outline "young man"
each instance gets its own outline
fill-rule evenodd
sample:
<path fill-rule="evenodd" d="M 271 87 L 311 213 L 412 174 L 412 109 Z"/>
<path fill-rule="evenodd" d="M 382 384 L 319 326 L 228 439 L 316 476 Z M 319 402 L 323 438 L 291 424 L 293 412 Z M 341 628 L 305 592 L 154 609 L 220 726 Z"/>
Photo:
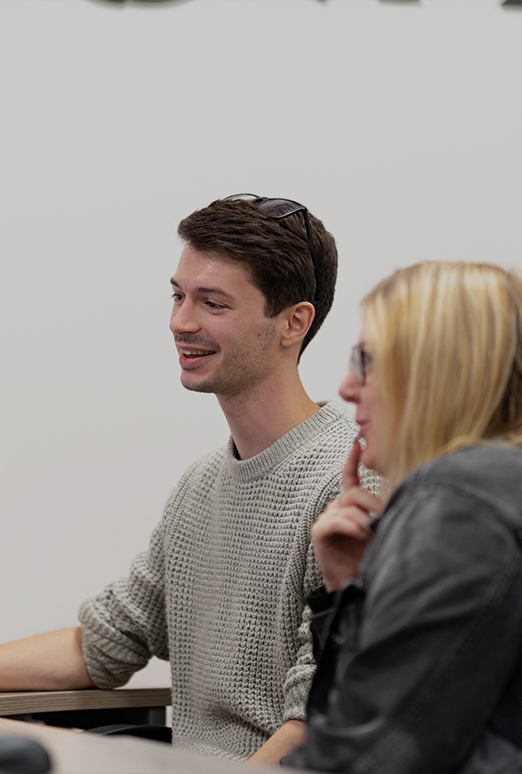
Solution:
<path fill-rule="evenodd" d="M 294 201 L 256 198 L 219 200 L 182 221 L 178 231 L 186 244 L 172 282 L 174 303 L 170 326 L 179 355 L 182 383 L 189 390 L 215 393 L 232 432 L 228 446 L 198 461 L 185 474 L 170 499 L 147 552 L 135 558 L 129 577 L 116 582 L 81 606 L 81 629 L 66 629 L 3 646 L 0 650 L 0 690 L 47 689 L 120 686 L 153 655 L 170 660 L 173 692 L 173 743 L 197 751 L 233 758 L 275 763 L 301 740 L 305 703 L 314 667 L 304 597 L 322 583 L 309 541 L 309 526 L 339 492 L 341 468 L 358 429 L 340 406 L 314 404 L 301 385 L 297 365 L 301 354 L 322 323 L 333 302 L 337 265 L 336 243 L 320 222 Z M 378 487 L 378 477 L 364 474 L 372 489 Z"/>

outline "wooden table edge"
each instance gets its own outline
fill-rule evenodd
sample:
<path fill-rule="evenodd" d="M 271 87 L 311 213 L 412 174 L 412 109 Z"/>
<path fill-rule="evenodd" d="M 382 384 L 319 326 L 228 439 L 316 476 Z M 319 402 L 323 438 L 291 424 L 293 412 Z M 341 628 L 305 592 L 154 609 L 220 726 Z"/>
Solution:
<path fill-rule="evenodd" d="M 150 707 L 171 706 L 171 693 L 170 688 L 123 688 L 112 690 L 90 689 L 66 691 L 44 691 L 10 692 L 0 693 L 0 716 L 30 713 L 97 709 L 106 709 L 130 707 Z"/>

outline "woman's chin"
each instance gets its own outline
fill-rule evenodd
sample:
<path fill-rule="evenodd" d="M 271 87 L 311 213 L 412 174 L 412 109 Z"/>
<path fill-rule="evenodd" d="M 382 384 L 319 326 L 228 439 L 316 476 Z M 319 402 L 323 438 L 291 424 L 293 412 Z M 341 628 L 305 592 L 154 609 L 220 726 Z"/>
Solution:
<path fill-rule="evenodd" d="M 375 469 L 374 464 L 375 466 L 375 460 L 370 448 L 369 450 L 367 445 L 362 451 L 360 458 L 360 461 L 368 468 Z"/>
<path fill-rule="evenodd" d="M 365 467 L 374 471 L 381 475 L 385 475 L 384 471 L 377 457 L 373 452 L 371 446 L 366 445 L 366 448 L 363 449 L 361 455 L 360 460 Z"/>

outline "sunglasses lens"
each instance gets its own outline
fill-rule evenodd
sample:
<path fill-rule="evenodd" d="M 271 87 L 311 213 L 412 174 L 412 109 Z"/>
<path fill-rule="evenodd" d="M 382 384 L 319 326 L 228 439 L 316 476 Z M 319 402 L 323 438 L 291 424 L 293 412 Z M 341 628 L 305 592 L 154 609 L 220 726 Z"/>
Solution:
<path fill-rule="evenodd" d="M 242 193 L 233 195 L 224 197 L 223 201 L 238 200 L 257 201 L 261 198 L 256 195 L 249 193 Z"/>
<path fill-rule="evenodd" d="M 269 199 L 261 202 L 260 201 L 259 208 L 265 211 L 271 217 L 276 217 L 287 216 L 295 212 L 297 212 L 303 209 L 303 207 L 294 202 L 283 199 Z"/>

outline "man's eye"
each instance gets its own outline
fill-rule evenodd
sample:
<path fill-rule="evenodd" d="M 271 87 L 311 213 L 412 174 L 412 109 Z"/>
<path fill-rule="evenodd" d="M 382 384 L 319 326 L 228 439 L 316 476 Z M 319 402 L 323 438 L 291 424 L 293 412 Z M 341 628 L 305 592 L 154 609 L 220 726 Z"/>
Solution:
<path fill-rule="evenodd" d="M 174 292 L 172 295 L 172 299 L 175 301 L 178 301 L 182 300 L 182 294 L 178 292 Z"/>
<path fill-rule="evenodd" d="M 223 306 L 213 301 L 208 300 L 206 303 L 209 308 L 213 310 L 219 310 L 223 309 Z"/>

